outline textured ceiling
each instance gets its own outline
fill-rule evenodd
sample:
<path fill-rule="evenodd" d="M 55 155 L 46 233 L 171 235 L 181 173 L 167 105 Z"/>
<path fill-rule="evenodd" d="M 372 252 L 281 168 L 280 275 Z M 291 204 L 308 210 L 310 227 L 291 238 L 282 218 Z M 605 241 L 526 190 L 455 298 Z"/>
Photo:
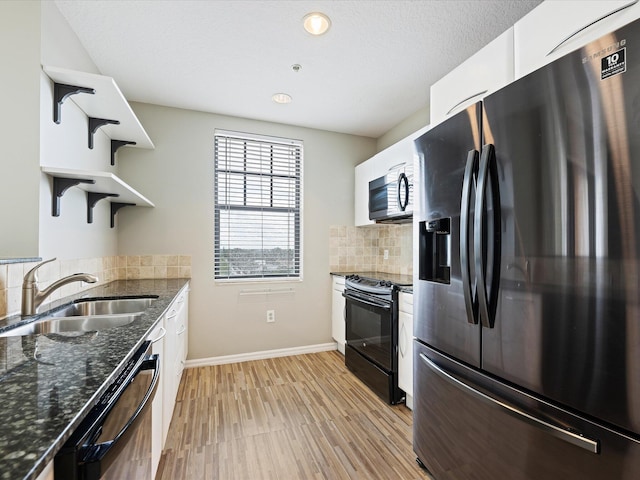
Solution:
<path fill-rule="evenodd" d="M 102 73 L 114 77 L 129 100 L 277 122 L 377 138 L 411 114 L 429 104 L 429 86 L 496 37 L 538 4 L 540 0 L 404 1 L 320 1 L 238 0 L 234 1 L 112 0 L 56 0 L 56 4 Z M 332 27 L 325 36 L 313 37 L 302 29 L 302 16 L 313 11 L 322 11 L 332 19 Z M 290 105 L 277 105 L 270 99 L 275 92 L 286 92 L 294 98 Z M 291 67 L 294 63 L 303 66 L 297 74 Z"/>

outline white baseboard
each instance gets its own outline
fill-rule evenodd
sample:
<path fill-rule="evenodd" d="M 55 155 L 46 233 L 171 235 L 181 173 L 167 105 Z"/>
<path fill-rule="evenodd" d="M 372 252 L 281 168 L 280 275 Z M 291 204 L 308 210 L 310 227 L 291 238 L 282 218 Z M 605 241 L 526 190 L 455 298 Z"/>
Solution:
<path fill-rule="evenodd" d="M 268 351 L 263 351 L 223 356 L 189 360 L 186 361 L 185 368 L 189 368 L 234 363 L 280 357 L 312 353 L 335 350 L 337 349 L 337 343 L 320 344 L 272 350 Z"/>

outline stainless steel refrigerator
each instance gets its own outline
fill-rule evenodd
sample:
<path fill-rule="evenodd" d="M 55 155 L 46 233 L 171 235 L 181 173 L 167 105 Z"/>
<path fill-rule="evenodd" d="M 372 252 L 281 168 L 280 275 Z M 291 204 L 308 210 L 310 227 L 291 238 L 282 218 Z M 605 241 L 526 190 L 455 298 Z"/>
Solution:
<path fill-rule="evenodd" d="M 414 283 L 414 449 L 420 462 L 438 479 L 507 480 L 640 479 L 640 24 L 638 20 L 503 88 L 415 139 L 419 160 L 419 197 L 414 219 L 419 245 L 419 266 Z"/>

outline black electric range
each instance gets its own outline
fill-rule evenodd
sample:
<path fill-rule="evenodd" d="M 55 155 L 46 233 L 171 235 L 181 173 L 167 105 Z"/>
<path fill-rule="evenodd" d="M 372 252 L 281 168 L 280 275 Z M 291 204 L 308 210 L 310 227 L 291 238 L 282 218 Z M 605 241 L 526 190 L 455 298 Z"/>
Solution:
<path fill-rule="evenodd" d="M 381 274 L 373 274 L 369 273 L 345 275 L 345 321 L 346 333 L 345 364 L 350 370 L 384 400 L 393 405 L 403 400 L 405 394 L 397 385 L 398 345 L 398 292 L 400 287 L 412 285 L 412 278 L 408 276 L 385 274 L 383 279 Z"/>

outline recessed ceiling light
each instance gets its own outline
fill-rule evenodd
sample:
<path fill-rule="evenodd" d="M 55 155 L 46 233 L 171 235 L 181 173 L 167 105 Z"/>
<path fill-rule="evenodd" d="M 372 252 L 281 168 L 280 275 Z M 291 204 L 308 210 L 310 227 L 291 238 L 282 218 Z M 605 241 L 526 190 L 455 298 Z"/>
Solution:
<path fill-rule="evenodd" d="M 277 93 L 272 96 L 272 100 L 277 103 L 282 104 L 286 104 L 291 103 L 292 99 L 293 98 L 289 95 L 285 93 Z"/>
<path fill-rule="evenodd" d="M 321 35 L 325 33 L 331 26 L 331 22 L 328 16 L 322 13 L 318 12 L 314 12 L 306 15 L 303 19 L 303 23 L 305 30 L 309 33 L 313 35 Z"/>

